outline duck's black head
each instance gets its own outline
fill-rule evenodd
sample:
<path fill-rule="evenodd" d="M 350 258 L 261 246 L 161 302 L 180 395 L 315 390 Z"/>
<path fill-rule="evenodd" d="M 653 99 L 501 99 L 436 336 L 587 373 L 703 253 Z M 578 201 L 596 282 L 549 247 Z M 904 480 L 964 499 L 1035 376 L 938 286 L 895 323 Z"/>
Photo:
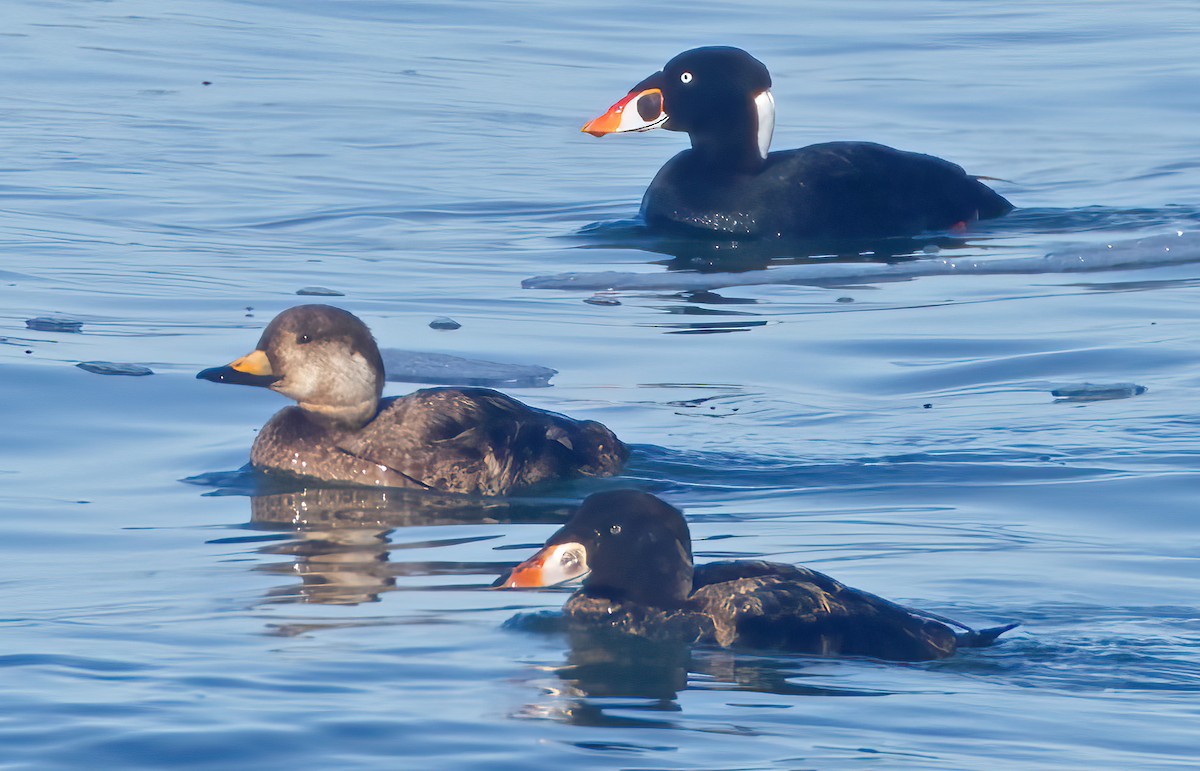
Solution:
<path fill-rule="evenodd" d="M 712 46 L 693 49 L 675 56 L 663 68 L 634 87 L 625 98 L 613 105 L 608 112 L 585 125 L 583 131 L 597 135 L 648 130 L 659 127 L 688 133 L 694 149 L 716 162 L 728 165 L 757 167 L 766 158 L 774 128 L 774 103 L 770 92 L 771 78 L 765 65 L 745 51 L 734 47 Z"/>
<path fill-rule="evenodd" d="M 591 596 L 658 607 L 677 607 L 690 595 L 692 587 L 692 559 L 690 533 L 681 512 L 653 495 L 633 490 L 619 490 L 593 494 L 586 499 L 571 520 L 547 540 L 544 548 L 516 568 L 498 586 L 509 587 L 553 586 L 582 578 L 584 592 Z"/>
<path fill-rule="evenodd" d="M 293 399 L 313 418 L 343 425 L 358 426 L 367 422 L 375 414 L 384 383 L 384 368 L 378 348 L 367 326 L 352 313 L 332 306 L 315 304 L 292 307 L 278 314 L 265 329 L 254 351 L 223 367 L 210 368 L 199 373 L 198 378 L 220 382 L 267 387 Z"/>

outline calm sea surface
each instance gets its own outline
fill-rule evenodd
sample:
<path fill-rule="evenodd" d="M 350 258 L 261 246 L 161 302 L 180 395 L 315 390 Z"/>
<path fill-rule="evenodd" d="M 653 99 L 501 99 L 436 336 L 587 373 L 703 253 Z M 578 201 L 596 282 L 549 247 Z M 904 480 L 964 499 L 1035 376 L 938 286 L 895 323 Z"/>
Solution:
<path fill-rule="evenodd" d="M 1189 768 L 1200 758 L 1200 258 L 1073 273 L 1044 254 L 1185 233 L 1200 228 L 1200 10 L 1194 1 L 715 3 L 408 2 L 284 0 L 7 0 L 0 37 L 0 619 L 0 768 L 808 769 Z M 558 369 L 550 387 L 508 389 L 531 404 L 605 422 L 637 447 L 625 479 L 554 486 L 511 501 L 476 502 L 368 492 L 267 490 L 243 466 L 256 430 L 284 401 L 273 393 L 195 381 L 194 372 L 246 353 L 277 311 L 304 301 L 331 301 L 362 316 L 384 347 Z M 577 129 L 680 50 L 713 42 L 745 46 L 771 67 L 778 107 L 777 149 L 832 139 L 868 139 L 940 155 L 989 177 L 1021 210 L 959 238 L 909 243 L 895 280 L 880 280 L 879 263 L 841 260 L 838 281 L 804 278 L 832 262 L 653 242 L 633 220 L 648 179 L 687 139 L 667 132 L 593 139 Z M 977 624 L 1022 621 L 1001 645 L 936 663 L 910 665 L 708 650 L 621 649 L 508 621 L 520 613 L 558 608 L 565 594 L 484 591 L 501 570 L 529 554 L 588 492 L 618 484 L 649 488 L 688 511 L 699 560 L 741 555 L 808 564 L 864 589 Z M 904 275 L 915 262 L 946 259 L 986 268 L 965 275 Z M 151 377 L 102 376 L 73 366 L 87 360 L 148 366 Z M 653 280 L 653 289 L 594 275 L 610 271 Z M 428 327 L 440 315 L 462 323 L 456 332 Z M 297 296 L 311 286 L 342 293 L 330 298 Z"/>

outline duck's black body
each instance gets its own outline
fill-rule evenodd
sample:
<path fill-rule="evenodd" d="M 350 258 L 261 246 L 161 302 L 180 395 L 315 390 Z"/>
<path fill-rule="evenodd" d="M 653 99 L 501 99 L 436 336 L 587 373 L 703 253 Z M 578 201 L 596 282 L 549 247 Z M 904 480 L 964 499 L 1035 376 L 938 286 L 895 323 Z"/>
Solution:
<path fill-rule="evenodd" d="M 580 421 L 528 406 L 499 392 L 484 388 L 430 388 L 399 397 L 380 400 L 384 379 L 383 361 L 367 327 L 351 313 L 325 305 L 304 305 L 281 312 L 264 331 L 255 351 L 224 367 L 205 370 L 197 376 L 209 380 L 267 387 L 299 402 L 280 411 L 261 429 L 251 449 L 251 463 L 260 470 L 329 482 L 500 495 L 538 482 L 582 476 L 605 476 L 618 473 L 629 452 L 610 430 L 595 421 Z"/>
<path fill-rule="evenodd" d="M 1007 200 L 948 160 L 867 142 L 830 142 L 788 151 L 768 152 L 774 125 L 774 102 L 770 93 L 771 79 L 766 67 L 743 50 L 726 47 L 706 47 L 684 52 L 637 86 L 605 114 L 585 125 L 583 131 L 597 135 L 664 128 L 688 133 L 692 147 L 676 155 L 659 172 L 643 197 L 641 214 L 651 228 L 743 238 L 856 239 L 914 235 L 923 231 L 949 229 L 1005 214 L 1013 208 Z"/>
<path fill-rule="evenodd" d="M 685 229 L 732 237 L 818 239 L 856 239 L 914 235 L 926 231 L 942 230 L 1005 214 L 1013 209 L 1009 202 L 955 164 L 933 156 L 903 151 L 875 143 L 838 141 L 770 153 L 758 171 L 715 168 L 692 150 L 684 150 L 669 161 L 658 173 L 643 197 L 641 213 L 649 227 L 665 230 Z"/>
<path fill-rule="evenodd" d="M 911 609 L 845 585 L 825 575 L 803 567 L 760 561 L 727 561 L 692 567 L 688 530 L 681 513 L 650 494 L 624 490 L 596 494 L 588 498 L 572 520 L 548 540 L 543 550 L 516 568 L 501 585 L 513 587 L 548 585 L 583 576 L 583 585 L 563 607 L 569 624 L 660 641 L 678 640 L 723 646 L 781 650 L 820 655 L 851 655 L 905 661 L 939 659 L 953 654 L 958 648 L 986 646 L 1015 624 L 979 631 L 929 613 Z"/>

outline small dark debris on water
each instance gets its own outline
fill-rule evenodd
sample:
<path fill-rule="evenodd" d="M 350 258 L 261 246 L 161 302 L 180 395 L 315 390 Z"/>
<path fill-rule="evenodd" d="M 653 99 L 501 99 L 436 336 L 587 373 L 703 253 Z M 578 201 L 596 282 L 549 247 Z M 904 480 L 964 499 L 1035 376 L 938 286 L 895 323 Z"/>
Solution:
<path fill-rule="evenodd" d="M 449 331 L 460 329 L 462 324 L 449 317 L 437 317 L 430 322 L 428 326 L 433 329 L 438 330 L 451 330 Z"/>
<path fill-rule="evenodd" d="M 1079 384 L 1061 386 L 1052 390 L 1051 394 L 1059 401 L 1070 402 L 1086 402 L 1121 399 L 1142 395 L 1148 390 L 1145 386 L 1132 383 L 1098 384 L 1083 383 Z"/>
<path fill-rule="evenodd" d="M 932 409 L 933 405 L 932 403 L 926 403 L 922 405 L 924 409 Z"/>
<path fill-rule="evenodd" d="M 682 299 L 691 303 L 716 304 L 755 304 L 759 301 L 751 298 L 734 298 L 726 297 L 710 290 L 690 290 L 681 292 L 677 295 Z"/>
<path fill-rule="evenodd" d="M 205 80 L 207 81 L 202 81 L 202 85 L 205 86 L 209 86 L 213 84 L 211 83 L 213 82 Z"/>
<path fill-rule="evenodd" d="M 70 333 L 82 333 L 83 323 L 79 321 L 64 318 L 44 317 L 38 317 L 29 319 L 25 322 L 28 329 L 45 332 Z"/>
<path fill-rule="evenodd" d="M 310 286 L 301 288 L 295 292 L 296 295 L 315 296 L 346 296 L 343 292 L 319 286 Z"/>
<path fill-rule="evenodd" d="M 598 293 L 582 301 L 586 303 L 599 306 L 618 306 L 622 304 L 614 293 Z"/>
<path fill-rule="evenodd" d="M 101 361 L 87 361 L 78 363 L 77 367 L 93 374 L 123 376 L 146 376 L 154 374 L 150 368 L 138 364 Z"/>
<path fill-rule="evenodd" d="M 836 302 L 839 303 L 851 303 L 855 302 L 854 298 L 847 296 L 837 297 Z"/>

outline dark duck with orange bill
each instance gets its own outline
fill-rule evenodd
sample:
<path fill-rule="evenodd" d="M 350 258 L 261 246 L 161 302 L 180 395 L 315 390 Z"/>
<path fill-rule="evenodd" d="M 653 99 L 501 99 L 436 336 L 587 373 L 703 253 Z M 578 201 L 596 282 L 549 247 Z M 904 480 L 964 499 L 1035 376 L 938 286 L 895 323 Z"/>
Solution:
<path fill-rule="evenodd" d="M 962 647 L 986 647 L 1016 623 L 977 631 L 955 621 L 904 606 L 850 587 L 806 567 L 762 561 L 721 561 L 693 567 L 690 534 L 682 512 L 652 495 L 632 490 L 617 490 L 588 496 L 571 520 L 547 540 L 545 547 L 495 584 L 499 588 L 545 587 L 581 580 L 583 585 L 562 608 L 569 624 L 662 641 L 670 640 L 824 655 L 851 655 L 903 661 L 935 660 L 949 656 Z"/>
<path fill-rule="evenodd" d="M 729 47 L 702 47 L 678 55 L 581 130 L 596 136 L 661 128 L 688 133 L 692 146 L 664 164 L 642 198 L 641 214 L 650 228 L 690 231 L 735 238 L 856 239 L 914 235 L 926 231 L 960 229 L 977 220 L 1002 216 L 1014 208 L 1008 201 L 955 164 L 933 156 L 903 151 L 870 142 L 836 141 L 769 153 L 774 126 L 775 107 L 768 68 L 745 51 Z"/>
<path fill-rule="evenodd" d="M 380 399 L 386 374 L 379 350 L 366 325 L 350 312 L 326 305 L 302 305 L 281 312 L 265 329 L 254 351 L 225 366 L 203 370 L 196 377 L 210 381 L 267 387 L 299 403 L 280 411 L 259 431 L 251 450 L 251 465 L 263 471 L 330 482 L 499 495 L 543 481 L 584 476 L 608 476 L 618 473 L 629 452 L 624 444 L 602 424 L 536 409 L 492 389 L 468 387 L 428 388 L 405 396 Z"/>

